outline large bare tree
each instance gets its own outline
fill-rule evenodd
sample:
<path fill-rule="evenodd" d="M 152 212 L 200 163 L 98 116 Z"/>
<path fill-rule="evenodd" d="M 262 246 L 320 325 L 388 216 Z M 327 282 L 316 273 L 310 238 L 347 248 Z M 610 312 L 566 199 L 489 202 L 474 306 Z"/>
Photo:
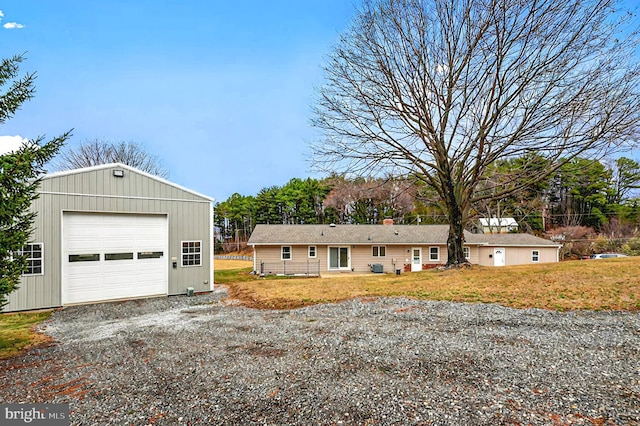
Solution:
<path fill-rule="evenodd" d="M 450 223 L 447 266 L 464 263 L 463 231 L 475 202 L 500 198 L 541 179 L 577 155 L 600 156 L 638 138 L 640 111 L 640 79 L 634 15 L 621 13 L 613 0 L 365 0 L 351 27 L 341 37 L 325 66 L 325 82 L 318 90 L 313 122 L 326 136 L 312 145 L 315 168 L 365 175 L 391 170 L 415 175 L 436 191 Z M 522 163 L 507 174 L 511 178 L 486 180 L 488 167 L 497 160 L 519 157 L 530 158 L 535 164 Z"/>
<path fill-rule="evenodd" d="M 151 174 L 164 178 L 168 177 L 169 173 L 157 156 L 152 154 L 144 148 L 141 144 L 130 141 L 111 142 L 98 139 L 84 141 L 78 146 L 74 148 L 70 148 L 60 154 L 55 165 L 56 169 L 61 170 L 67 170 L 111 163 L 121 163 L 138 169 Z"/>

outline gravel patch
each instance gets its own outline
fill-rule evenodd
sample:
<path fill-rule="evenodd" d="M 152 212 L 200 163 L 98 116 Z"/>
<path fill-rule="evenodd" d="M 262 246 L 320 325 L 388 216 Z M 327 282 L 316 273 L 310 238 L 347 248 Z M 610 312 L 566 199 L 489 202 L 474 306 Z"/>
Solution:
<path fill-rule="evenodd" d="M 362 299 L 285 311 L 257 310 L 227 303 L 225 290 L 193 297 L 183 296 L 71 307 L 56 312 L 42 329 L 56 340 L 54 344 L 29 351 L 24 356 L 0 362 L 0 403 L 70 403 L 72 425 L 206 425 L 210 424 L 249 425 L 366 425 L 625 424 L 640 424 L 640 314 L 625 312 L 556 312 L 532 309 L 520 310 L 495 305 L 421 301 L 398 298 Z"/>

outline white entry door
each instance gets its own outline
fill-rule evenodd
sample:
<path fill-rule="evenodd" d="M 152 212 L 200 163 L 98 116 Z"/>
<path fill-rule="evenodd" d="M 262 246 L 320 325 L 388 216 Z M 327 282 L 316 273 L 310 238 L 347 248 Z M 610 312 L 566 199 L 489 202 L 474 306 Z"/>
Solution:
<path fill-rule="evenodd" d="M 168 263 L 167 259 L 168 241 L 167 215 L 110 214 L 65 212 L 63 216 L 62 300 L 63 304 L 78 303 L 168 294 Z"/>
<path fill-rule="evenodd" d="M 422 269 L 422 252 L 421 248 L 417 247 L 419 248 L 412 248 L 412 255 L 411 270 L 412 272 L 421 271 Z"/>
<path fill-rule="evenodd" d="M 505 249 L 503 248 L 496 248 L 495 247 L 493 256 L 494 258 L 494 266 L 505 266 Z"/>

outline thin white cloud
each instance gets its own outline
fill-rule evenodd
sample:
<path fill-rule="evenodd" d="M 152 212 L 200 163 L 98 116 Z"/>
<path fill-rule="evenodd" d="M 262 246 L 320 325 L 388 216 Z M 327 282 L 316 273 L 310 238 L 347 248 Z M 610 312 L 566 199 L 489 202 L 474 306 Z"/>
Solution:
<path fill-rule="evenodd" d="M 7 136 L 0 136 L 0 155 L 2 155 L 14 152 L 24 145 L 28 143 L 28 139 L 18 135 L 12 136 L 5 135 Z"/>
<path fill-rule="evenodd" d="M 6 29 L 20 29 L 25 27 L 23 26 L 25 25 L 14 22 L 8 22 L 2 26 Z"/>
<path fill-rule="evenodd" d="M 0 21 L 4 16 L 4 12 L 3 14 L 2 10 L 0 10 Z"/>

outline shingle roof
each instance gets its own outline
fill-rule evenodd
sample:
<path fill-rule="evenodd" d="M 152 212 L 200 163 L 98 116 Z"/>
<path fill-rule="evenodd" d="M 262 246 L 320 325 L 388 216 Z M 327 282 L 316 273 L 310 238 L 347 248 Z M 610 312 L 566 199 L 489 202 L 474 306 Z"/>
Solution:
<path fill-rule="evenodd" d="M 351 245 L 368 244 L 446 244 L 449 229 L 449 225 L 303 225 L 272 225 L 258 224 L 255 228 L 248 242 L 249 245 L 316 244 L 347 244 Z M 469 244 L 487 244 L 541 246 L 558 245 L 550 241 L 527 234 L 472 234 L 465 230 L 465 241 Z"/>

